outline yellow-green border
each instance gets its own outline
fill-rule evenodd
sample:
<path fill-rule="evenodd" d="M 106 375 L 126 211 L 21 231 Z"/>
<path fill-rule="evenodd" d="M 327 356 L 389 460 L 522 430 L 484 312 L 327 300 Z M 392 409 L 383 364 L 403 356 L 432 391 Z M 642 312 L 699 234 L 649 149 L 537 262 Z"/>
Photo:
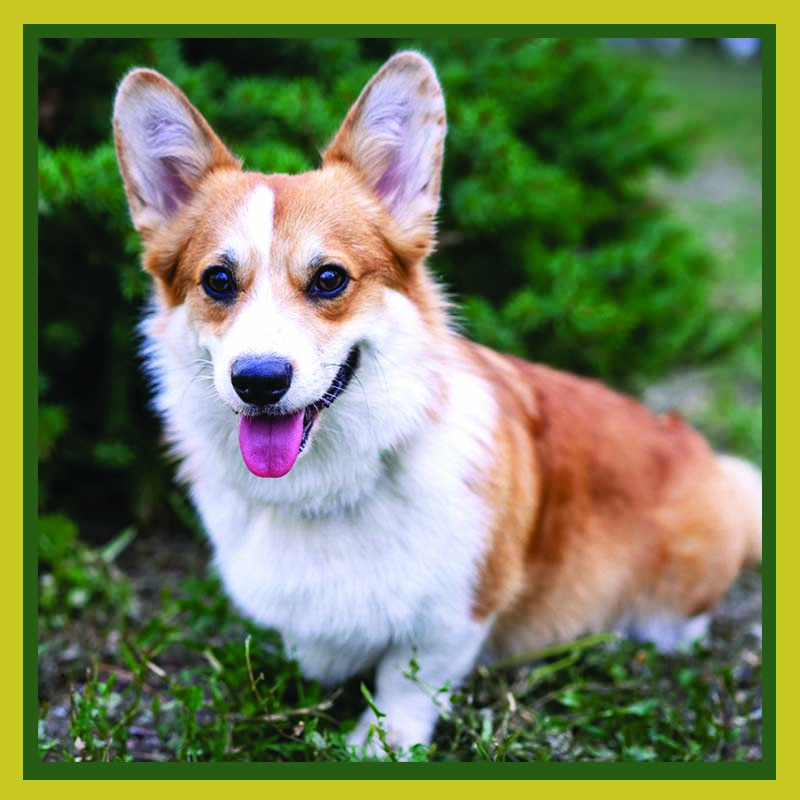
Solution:
<path fill-rule="evenodd" d="M 774 702 L 775 684 L 765 679 L 765 752 L 771 755 L 761 764 L 664 764 L 478 765 L 117 765 L 37 765 L 26 759 L 25 778 L 157 778 L 161 779 L 256 778 L 433 778 L 522 780 L 548 778 L 676 778 L 709 779 L 769 778 L 775 774 Z M 415 36 L 462 35 L 683 36 L 758 35 L 764 40 L 764 218 L 769 224 L 775 219 L 774 192 L 775 36 L 775 26 L 749 25 L 582 25 L 547 25 L 531 27 L 490 25 L 470 28 L 459 25 L 425 26 L 271 26 L 261 28 L 229 26 L 201 28 L 196 25 L 164 26 L 155 35 L 182 35 L 312 36 L 316 35 Z M 32 166 L 35 143 L 29 140 L 35 95 L 35 40 L 38 36 L 139 36 L 155 34 L 150 26 L 82 25 L 26 26 L 24 36 L 27 51 L 33 49 L 34 57 L 25 56 L 26 117 L 25 163 L 25 247 L 24 336 L 25 442 L 35 442 L 35 361 L 36 267 L 35 178 Z M 775 247 L 770 224 L 765 226 L 764 261 L 765 287 L 765 416 L 764 467 L 768 501 L 765 505 L 765 564 L 775 563 L 770 531 L 774 529 L 775 513 L 769 502 L 769 488 L 774 486 L 774 415 L 775 340 L 773 335 L 775 316 Z M 770 644 L 774 642 L 774 581 L 765 573 L 765 676 L 770 674 Z M 35 445 L 32 465 L 30 447 L 25 462 L 25 513 L 35 512 Z M 31 553 L 35 562 L 35 536 L 32 543 L 30 519 L 26 517 L 26 574 L 29 578 Z M 26 632 L 31 630 L 31 606 L 35 608 L 35 579 L 32 592 L 26 593 Z M 16 521 L 12 482 L 3 489 L 12 491 L 6 508 L 13 509 L 11 519 Z M 35 743 L 29 719 L 24 739 L 26 748 Z M 26 635 L 26 664 L 31 650 L 31 635 Z M 33 675 L 27 670 L 26 692 Z M 8 440 L 14 446 L 13 425 Z M 53 767 L 46 775 L 39 771 Z M 35 610 L 33 624 L 35 642 Z"/>

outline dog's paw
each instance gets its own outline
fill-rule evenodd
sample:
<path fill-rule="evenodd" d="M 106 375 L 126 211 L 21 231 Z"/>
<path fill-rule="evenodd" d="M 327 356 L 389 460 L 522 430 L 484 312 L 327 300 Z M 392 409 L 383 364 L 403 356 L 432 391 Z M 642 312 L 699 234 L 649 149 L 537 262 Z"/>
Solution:
<path fill-rule="evenodd" d="M 355 729 L 347 735 L 348 749 L 358 758 L 380 759 L 387 760 L 391 759 L 393 750 L 385 730 L 381 728 L 372 715 L 364 715 L 361 718 Z"/>
<path fill-rule="evenodd" d="M 425 747 L 424 742 L 415 731 L 408 730 L 404 731 L 384 721 L 380 723 L 376 722 L 374 714 L 370 711 L 362 716 L 357 726 L 347 737 L 348 748 L 355 757 L 392 761 L 407 762 L 413 760 L 414 752 L 418 747 Z"/>

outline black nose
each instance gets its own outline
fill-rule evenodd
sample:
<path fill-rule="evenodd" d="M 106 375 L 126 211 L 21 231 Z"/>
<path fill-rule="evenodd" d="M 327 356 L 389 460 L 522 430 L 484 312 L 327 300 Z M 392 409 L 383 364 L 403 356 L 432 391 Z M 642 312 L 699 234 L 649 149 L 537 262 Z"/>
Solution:
<path fill-rule="evenodd" d="M 285 395 L 291 384 L 293 370 L 291 364 L 285 359 L 277 357 L 259 357 L 248 356 L 237 359 L 233 364 L 231 371 L 231 382 L 238 396 L 247 403 L 259 406 L 275 404 Z"/>

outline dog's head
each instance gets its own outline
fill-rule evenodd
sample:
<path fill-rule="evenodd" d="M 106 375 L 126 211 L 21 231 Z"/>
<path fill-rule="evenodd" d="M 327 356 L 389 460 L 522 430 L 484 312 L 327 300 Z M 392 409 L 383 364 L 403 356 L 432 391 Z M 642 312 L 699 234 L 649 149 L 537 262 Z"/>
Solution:
<path fill-rule="evenodd" d="M 212 362 L 214 390 L 233 416 L 239 414 L 239 444 L 249 471 L 264 478 L 285 475 L 314 433 L 320 419 L 357 375 L 370 349 L 387 346 L 375 338 L 393 316 L 407 314 L 409 304 L 422 319 L 439 313 L 437 294 L 430 292 L 422 261 L 433 247 L 445 129 L 444 100 L 430 62 L 416 53 L 401 53 L 386 63 L 365 88 L 325 152 L 320 170 L 293 176 L 246 172 L 180 90 L 155 71 L 137 69 L 126 76 L 117 93 L 114 116 L 116 147 L 132 217 L 145 245 L 144 265 L 156 280 L 158 302 L 165 315 L 179 310 L 204 356 Z"/>

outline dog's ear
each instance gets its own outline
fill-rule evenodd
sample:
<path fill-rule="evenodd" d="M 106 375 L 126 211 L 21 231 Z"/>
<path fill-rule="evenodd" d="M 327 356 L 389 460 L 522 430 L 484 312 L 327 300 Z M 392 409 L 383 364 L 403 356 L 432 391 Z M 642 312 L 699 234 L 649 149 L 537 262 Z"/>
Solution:
<path fill-rule="evenodd" d="M 203 178 L 216 168 L 240 168 L 240 162 L 230 154 L 205 120 L 177 87 L 157 72 L 146 69 L 136 69 L 128 74 L 119 86 L 114 107 L 114 124 L 116 151 L 134 224 L 145 239 L 172 217 L 189 199 Z"/>
<path fill-rule="evenodd" d="M 413 238 L 423 255 L 433 246 L 434 218 L 438 206 L 446 124 L 443 94 L 432 65 L 426 58 L 414 52 L 402 52 L 391 58 L 369 82 L 352 108 L 323 156 L 323 166 L 343 162 L 355 168 L 366 184 L 386 205 L 403 233 Z"/>

